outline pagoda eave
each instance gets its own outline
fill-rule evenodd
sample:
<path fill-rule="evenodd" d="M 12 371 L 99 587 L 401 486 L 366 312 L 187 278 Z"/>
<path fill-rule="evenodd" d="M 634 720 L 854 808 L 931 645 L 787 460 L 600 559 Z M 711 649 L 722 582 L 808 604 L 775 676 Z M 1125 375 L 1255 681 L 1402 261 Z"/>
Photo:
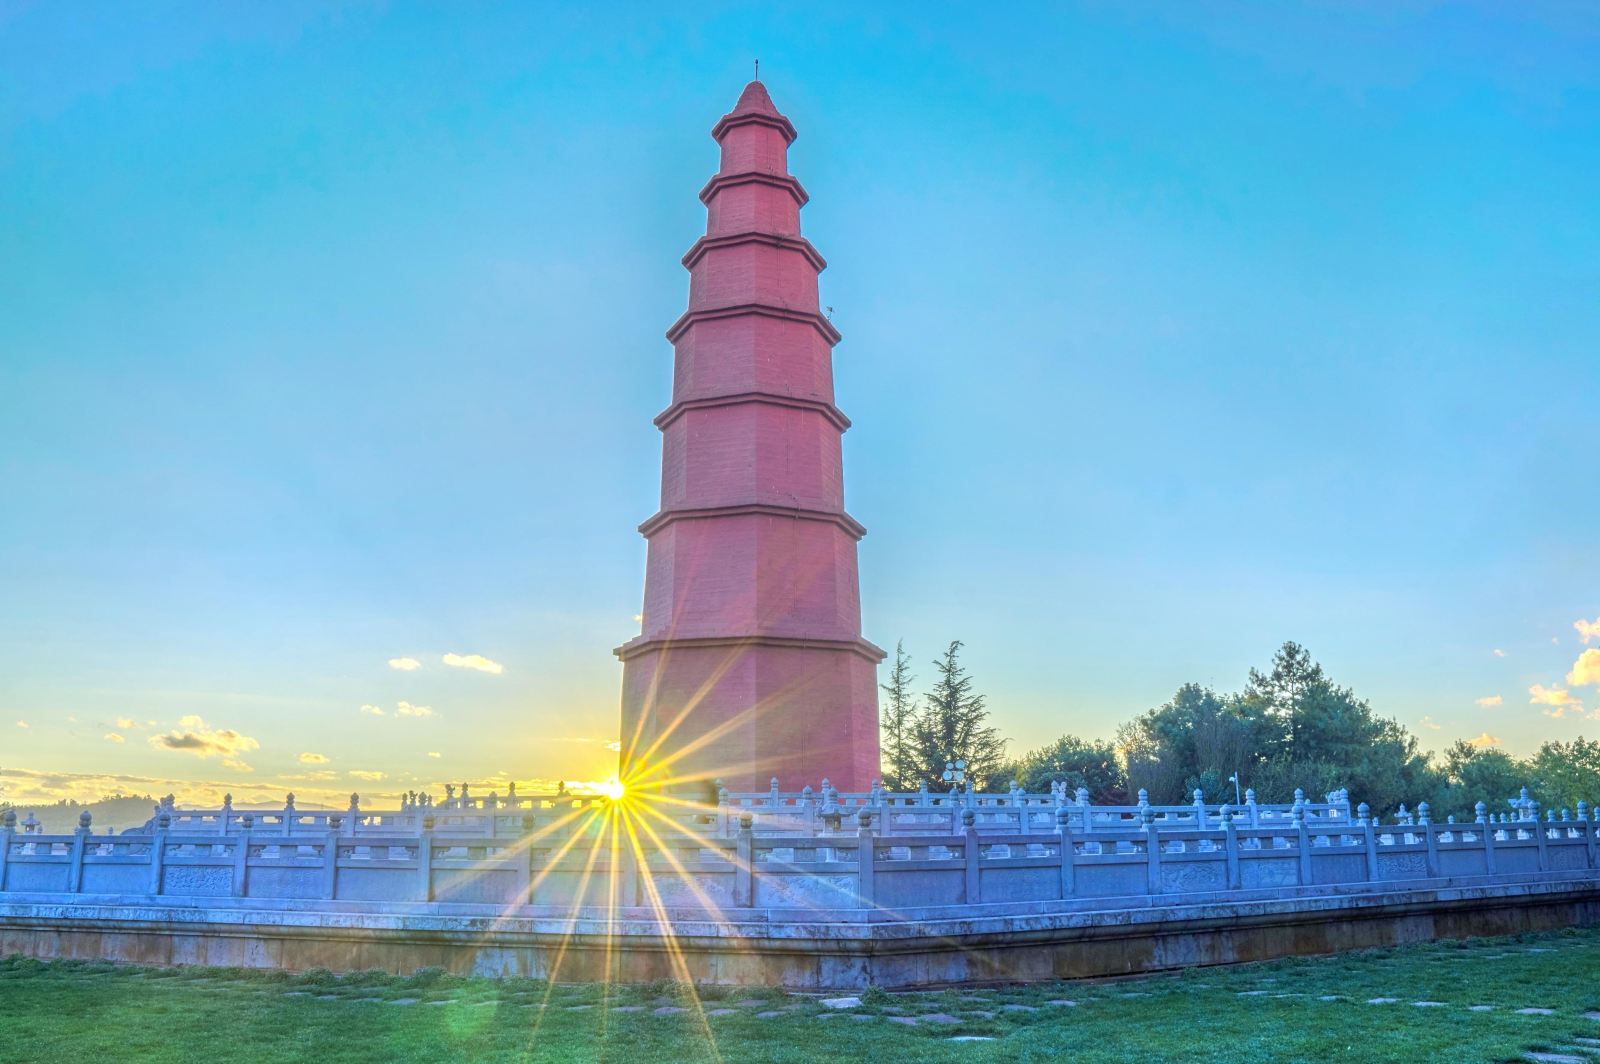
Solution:
<path fill-rule="evenodd" d="M 752 244 L 760 244 L 801 253 L 818 273 L 827 268 L 827 263 L 806 238 L 758 231 L 745 232 L 699 238 L 682 257 L 681 262 L 687 268 L 692 268 L 710 250 Z"/>
<path fill-rule="evenodd" d="M 737 173 L 714 175 L 700 191 L 699 200 L 708 207 L 711 199 L 719 190 L 744 184 L 762 184 L 781 189 L 787 192 L 794 198 L 797 208 L 803 207 L 810 199 L 799 180 L 789 175 L 777 175 L 759 171 L 746 171 Z"/>
<path fill-rule="evenodd" d="M 653 423 L 662 431 L 688 411 L 726 406 L 759 403 L 813 411 L 822 415 L 842 432 L 847 431 L 853 423 L 830 402 L 765 392 L 747 392 L 676 401 L 655 418 Z"/>
<path fill-rule="evenodd" d="M 831 344 L 837 344 L 843 336 L 820 312 L 792 308 L 769 303 L 751 302 L 720 307 L 704 308 L 687 311 L 670 327 L 666 334 L 667 341 L 675 343 L 687 329 L 698 322 L 750 315 L 755 315 L 810 324 Z"/>
<path fill-rule="evenodd" d="M 757 635 L 676 638 L 649 638 L 640 636 L 614 649 L 613 653 L 619 660 L 626 661 L 652 651 L 678 649 L 737 648 L 771 647 L 813 650 L 827 650 L 853 653 L 874 664 L 882 662 L 888 656 L 884 650 L 864 638 L 843 640 L 815 638 Z"/>
<path fill-rule="evenodd" d="M 842 512 L 760 503 L 750 503 L 715 507 L 671 508 L 660 511 L 638 526 L 638 531 L 646 537 L 679 520 L 697 520 L 749 515 L 761 515 L 800 520 L 809 520 L 834 524 L 858 542 L 866 535 L 866 527 L 849 515 Z"/>

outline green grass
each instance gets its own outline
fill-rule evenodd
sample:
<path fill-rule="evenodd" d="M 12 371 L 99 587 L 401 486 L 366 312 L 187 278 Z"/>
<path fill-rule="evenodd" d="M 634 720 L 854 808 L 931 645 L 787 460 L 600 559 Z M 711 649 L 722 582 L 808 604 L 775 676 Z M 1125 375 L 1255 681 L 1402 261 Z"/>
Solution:
<path fill-rule="evenodd" d="M 367 972 L 349 976 L 201 968 L 149 969 L 80 962 L 0 961 L 0 1062 L 259 1062 L 303 1059 L 321 1062 L 386 1061 L 698 1061 L 1029 1061 L 1506 1061 L 1529 1050 L 1570 1048 L 1580 1038 L 1600 1039 L 1600 1021 L 1583 1015 L 1600 1009 L 1600 930 L 1586 929 L 1504 939 L 1482 939 L 1127 979 L 920 993 L 868 992 L 859 1008 L 835 1017 L 812 996 L 713 987 L 696 995 L 675 984 L 621 987 L 464 978 L 433 970 L 402 978 Z M 902 1025 L 890 1019 L 941 1013 L 958 1023 Z M 988 1035 L 994 1042 L 950 1042 L 953 1035 Z M 1553 1009 L 1550 1016 L 1517 1015 L 1524 1006 Z M 712 1009 L 733 1009 L 732 1015 L 702 1017 Z M 1369 998 L 1398 998 L 1394 1004 L 1366 1004 Z M 687 1010 L 657 1017 L 662 1006 Z"/>

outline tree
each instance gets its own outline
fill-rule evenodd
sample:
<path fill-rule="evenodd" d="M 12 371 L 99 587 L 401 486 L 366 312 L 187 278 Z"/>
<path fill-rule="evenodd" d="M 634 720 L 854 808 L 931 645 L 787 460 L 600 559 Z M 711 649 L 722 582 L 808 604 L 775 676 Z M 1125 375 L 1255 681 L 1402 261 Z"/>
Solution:
<path fill-rule="evenodd" d="M 1080 787 L 1088 789 L 1091 802 L 1097 804 L 1124 804 L 1127 800 L 1126 780 L 1113 742 L 1080 739 L 1066 734 L 1050 744 L 1029 752 L 1005 768 L 1003 778 L 1018 782 L 1026 791 L 1040 793 L 1050 790 L 1052 784 L 1065 783 L 1070 794 Z"/>
<path fill-rule="evenodd" d="M 1501 749 L 1475 747 L 1465 740 L 1457 740 L 1445 753 L 1443 765 L 1445 783 L 1435 803 L 1436 819 L 1453 814 L 1460 820 L 1469 821 L 1474 818 L 1476 802 L 1484 802 L 1490 814 L 1507 812 L 1507 800 L 1517 798 L 1522 787 L 1531 785 L 1535 777 L 1531 764 L 1513 757 Z"/>
<path fill-rule="evenodd" d="M 881 715 L 883 784 L 887 789 L 893 791 L 915 790 L 919 784 L 921 765 L 918 756 L 915 729 L 918 712 L 918 701 L 910 688 L 915 678 L 911 673 L 909 659 L 903 650 L 903 641 L 896 641 L 895 660 L 889 676 L 889 682 L 879 685 L 885 696 Z"/>
<path fill-rule="evenodd" d="M 1006 742 L 994 727 L 987 724 L 989 714 L 982 695 L 974 693 L 972 679 L 959 662 L 959 651 L 964 644 L 957 640 L 950 643 L 944 655 L 933 662 L 938 675 L 933 687 L 925 696 L 921 711 L 917 715 L 914 730 L 920 779 L 938 782 L 948 761 L 960 758 L 967 762 L 966 776 L 975 790 L 995 786 L 1002 769 Z"/>
<path fill-rule="evenodd" d="M 1600 800 L 1600 741 L 1589 741 L 1580 737 L 1569 743 L 1554 741 L 1543 744 L 1532 760 L 1531 767 L 1535 782 L 1532 793 L 1545 809 L 1562 810 L 1575 810 L 1578 801 L 1583 800 L 1593 805 Z"/>

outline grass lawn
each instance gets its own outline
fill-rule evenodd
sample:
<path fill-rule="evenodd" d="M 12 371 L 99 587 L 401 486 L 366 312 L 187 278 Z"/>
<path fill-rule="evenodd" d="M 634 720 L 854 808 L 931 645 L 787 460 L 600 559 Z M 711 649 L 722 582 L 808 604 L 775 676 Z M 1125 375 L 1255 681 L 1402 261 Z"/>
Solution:
<path fill-rule="evenodd" d="M 0 1060 L 7 1062 L 262 1061 L 614 1061 L 637 1064 L 659 1061 L 1046 1061 L 1507 1061 L 1538 1051 L 1600 1060 L 1600 929 L 1586 929 L 1504 939 L 1483 939 L 1129 979 L 906 994 L 866 993 L 856 1008 L 830 1008 L 819 997 L 764 991 L 702 989 L 697 998 L 678 986 L 612 987 L 460 978 L 434 972 L 412 976 L 263 973 L 233 969 L 148 969 L 79 962 L 0 961 Z"/>

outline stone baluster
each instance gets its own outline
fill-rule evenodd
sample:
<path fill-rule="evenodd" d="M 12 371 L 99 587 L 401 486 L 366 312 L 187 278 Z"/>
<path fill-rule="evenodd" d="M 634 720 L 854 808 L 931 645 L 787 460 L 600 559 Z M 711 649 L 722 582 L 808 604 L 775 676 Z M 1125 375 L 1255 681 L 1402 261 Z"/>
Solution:
<path fill-rule="evenodd" d="M 1193 803 L 1195 811 L 1195 826 L 1197 830 L 1204 830 L 1207 826 L 1207 813 L 1202 789 L 1196 788 L 1193 792 Z"/>
<path fill-rule="evenodd" d="M 1527 803 L 1528 827 L 1537 843 L 1538 850 L 1539 870 L 1544 871 L 1549 869 L 1546 832 L 1539 820 L 1539 802 L 1529 799 Z"/>
<path fill-rule="evenodd" d="M 455 800 L 455 788 L 454 784 L 447 783 L 445 786 L 446 795 L 443 807 L 447 809 L 453 807 Z"/>
<path fill-rule="evenodd" d="M 1475 822 L 1475 829 L 1482 838 L 1486 874 L 1494 874 L 1496 869 L 1495 860 L 1495 830 L 1490 817 L 1487 813 L 1487 804 L 1480 800 L 1474 806 Z"/>
<path fill-rule="evenodd" d="M 1247 788 L 1245 792 L 1245 802 L 1249 825 L 1252 829 L 1259 828 L 1259 813 L 1256 796 L 1253 788 Z"/>
<path fill-rule="evenodd" d="M 1313 881 L 1311 838 L 1307 823 L 1307 809 L 1303 797 L 1292 807 L 1291 817 L 1296 836 L 1299 881 L 1300 885 L 1310 885 Z"/>
<path fill-rule="evenodd" d="M 1076 791 L 1076 804 L 1079 808 L 1081 815 L 1082 829 L 1086 836 L 1092 831 L 1092 810 L 1089 800 L 1089 793 L 1087 787 L 1079 787 Z"/>
<path fill-rule="evenodd" d="M 1140 827 L 1144 835 L 1147 860 L 1147 891 L 1151 894 L 1161 893 L 1160 846 L 1152 808 L 1144 798 L 1145 791 L 1141 790 L 1141 801 L 1139 811 Z"/>
<path fill-rule="evenodd" d="M 231 793 L 225 793 L 220 813 L 219 833 L 223 835 L 228 834 L 233 815 L 233 799 Z"/>
<path fill-rule="evenodd" d="M 916 803 L 919 808 L 926 808 L 931 804 L 929 786 L 927 779 L 919 780 L 918 793 Z"/>
<path fill-rule="evenodd" d="M 347 824 L 347 833 L 352 836 L 356 834 L 360 816 L 361 816 L 359 793 L 351 792 L 348 808 L 346 812 Z"/>
<path fill-rule="evenodd" d="M 729 819 L 729 810 L 731 802 L 731 795 L 725 785 L 718 788 L 717 836 L 724 838 L 728 836 L 730 826 Z"/>
<path fill-rule="evenodd" d="M 287 794 L 282 816 L 282 831 L 284 835 L 290 835 L 293 830 L 293 826 L 296 815 L 295 804 L 295 795 L 291 792 Z"/>
<path fill-rule="evenodd" d="M 775 810 L 782 804 L 780 788 L 780 780 L 775 776 L 770 778 L 769 787 L 769 798 L 768 805 Z"/>
<path fill-rule="evenodd" d="M 515 781 L 511 781 L 508 785 L 508 793 L 506 801 L 507 807 L 514 810 L 518 807 L 519 801 Z"/>
<path fill-rule="evenodd" d="M 817 833 L 817 816 L 816 804 L 812 787 L 808 783 L 802 790 L 799 804 L 806 827 L 807 834 L 813 838 Z"/>

